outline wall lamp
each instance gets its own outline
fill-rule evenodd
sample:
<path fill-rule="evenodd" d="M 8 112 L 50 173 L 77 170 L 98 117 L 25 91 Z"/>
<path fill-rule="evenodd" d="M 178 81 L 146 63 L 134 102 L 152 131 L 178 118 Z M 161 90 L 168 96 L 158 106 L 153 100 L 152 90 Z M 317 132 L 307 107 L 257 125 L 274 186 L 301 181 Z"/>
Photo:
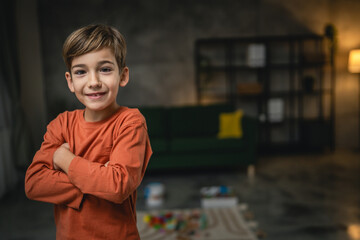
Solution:
<path fill-rule="evenodd" d="M 359 132 L 359 149 L 360 147 L 360 49 L 355 49 L 350 51 L 349 56 L 348 69 L 350 73 L 358 73 L 359 75 L 359 83 L 358 87 L 359 101 L 359 126 L 358 124 Z"/>

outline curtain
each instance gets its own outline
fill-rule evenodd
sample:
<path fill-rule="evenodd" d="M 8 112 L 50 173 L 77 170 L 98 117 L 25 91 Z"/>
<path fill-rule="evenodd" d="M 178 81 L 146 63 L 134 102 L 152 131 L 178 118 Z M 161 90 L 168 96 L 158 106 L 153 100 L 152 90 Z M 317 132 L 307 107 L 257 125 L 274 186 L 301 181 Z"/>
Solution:
<path fill-rule="evenodd" d="M 17 172 L 15 168 L 14 159 L 14 150 L 12 146 L 12 140 L 11 111 L 10 111 L 12 103 L 6 87 L 5 88 L 4 80 L 3 76 L 1 76 L 0 99 L 0 198 L 9 190 L 15 186 L 18 179 Z"/>
<path fill-rule="evenodd" d="M 15 17 L 15 8 L 14 1 L 1 1 L 0 6 L 0 198 L 8 191 L 15 187 L 21 177 L 20 168 L 25 168 L 28 161 L 31 150 L 30 139 L 21 108 L 20 98 L 19 75 L 17 69 L 17 59 Z"/>

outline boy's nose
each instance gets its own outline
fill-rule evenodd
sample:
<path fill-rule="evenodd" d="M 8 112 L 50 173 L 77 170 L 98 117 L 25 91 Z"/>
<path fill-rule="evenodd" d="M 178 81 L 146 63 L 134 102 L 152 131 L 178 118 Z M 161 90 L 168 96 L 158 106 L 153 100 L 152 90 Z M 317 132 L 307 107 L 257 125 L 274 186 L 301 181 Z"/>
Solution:
<path fill-rule="evenodd" d="M 99 88 L 103 85 L 102 84 L 98 76 L 96 75 L 98 74 L 91 74 L 89 75 L 88 86 L 90 88 Z"/>

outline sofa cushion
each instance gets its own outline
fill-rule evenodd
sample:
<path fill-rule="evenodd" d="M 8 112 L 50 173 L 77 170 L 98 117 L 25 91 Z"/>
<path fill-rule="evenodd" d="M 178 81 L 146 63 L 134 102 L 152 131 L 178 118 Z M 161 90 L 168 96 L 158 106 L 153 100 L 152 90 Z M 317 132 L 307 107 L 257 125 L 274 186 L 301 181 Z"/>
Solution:
<path fill-rule="evenodd" d="M 245 144 L 246 142 L 242 139 L 218 139 L 215 137 L 194 137 L 192 138 L 177 138 L 172 140 L 170 146 L 170 150 L 174 152 L 199 152 L 204 151 L 208 152 L 231 151 L 240 151 L 246 147 Z"/>
<path fill-rule="evenodd" d="M 143 107 L 139 108 L 140 111 L 143 115 L 145 117 L 148 129 L 148 133 L 151 139 L 154 138 L 167 138 L 167 123 L 168 125 L 167 118 L 167 113 L 165 108 L 161 107 Z"/>
<path fill-rule="evenodd" d="M 240 110 L 238 110 L 232 113 L 221 113 L 219 117 L 220 124 L 219 128 L 219 132 L 217 136 L 217 137 L 221 139 L 230 138 L 241 138 L 243 134 L 242 129 L 242 123 L 241 118 L 242 120 L 243 112 Z"/>
<path fill-rule="evenodd" d="M 246 165 L 255 163 L 255 159 L 254 152 L 244 151 L 239 152 L 220 152 L 216 153 L 210 152 L 185 153 L 167 154 L 154 154 L 151 159 L 148 166 L 148 170 L 163 169 L 185 169 L 197 167 L 201 167 L 201 169 L 212 167 L 233 167 Z"/>
<path fill-rule="evenodd" d="M 219 130 L 219 115 L 224 112 L 229 112 L 233 111 L 233 107 L 230 105 L 214 105 L 210 106 L 196 106 L 174 107 L 169 109 L 170 125 L 170 130 L 172 138 L 185 137 L 216 137 Z"/>
<path fill-rule="evenodd" d="M 169 144 L 167 140 L 162 138 L 158 138 L 152 137 L 151 139 L 150 137 L 150 142 L 152 150 L 155 154 L 156 151 L 158 153 L 163 152 L 167 152 L 169 149 Z"/>

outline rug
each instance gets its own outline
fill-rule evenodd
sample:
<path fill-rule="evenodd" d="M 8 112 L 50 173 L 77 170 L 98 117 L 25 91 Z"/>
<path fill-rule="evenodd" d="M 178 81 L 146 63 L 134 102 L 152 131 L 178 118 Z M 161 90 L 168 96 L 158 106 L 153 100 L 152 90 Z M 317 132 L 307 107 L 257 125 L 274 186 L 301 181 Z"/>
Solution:
<path fill-rule="evenodd" d="M 138 227 L 141 239 L 144 240 L 255 240 L 257 239 L 253 231 L 252 231 L 243 217 L 239 208 L 237 207 L 233 207 L 229 208 L 217 208 L 195 209 L 172 210 L 144 211 L 137 211 Z M 163 228 L 151 226 L 148 221 L 149 216 L 162 216 L 168 214 L 179 214 L 185 216 L 191 215 L 194 211 L 198 211 L 201 216 L 206 216 L 206 227 L 202 227 L 198 229 L 190 231 L 181 230 L 181 229 L 166 230 Z"/>

